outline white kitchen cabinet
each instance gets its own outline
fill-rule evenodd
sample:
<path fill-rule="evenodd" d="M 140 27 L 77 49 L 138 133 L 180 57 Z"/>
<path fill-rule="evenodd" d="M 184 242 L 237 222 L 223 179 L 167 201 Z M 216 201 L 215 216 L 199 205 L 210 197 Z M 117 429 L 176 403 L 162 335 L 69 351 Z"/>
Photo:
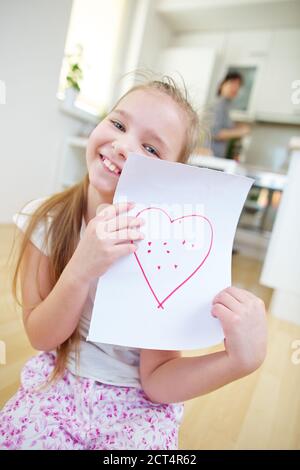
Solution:
<path fill-rule="evenodd" d="M 293 104 L 292 99 L 292 85 L 293 81 L 300 77 L 300 62 L 293 61 L 289 58 L 282 57 L 279 59 L 270 59 L 267 64 L 262 77 L 262 81 L 257 95 L 256 112 L 258 114 L 276 114 L 295 116 L 295 117 L 299 116 L 299 123 L 300 121 L 300 105 Z"/>
<path fill-rule="evenodd" d="M 247 111 L 244 115 L 235 113 L 232 119 L 242 118 L 242 120 L 257 120 L 290 124 L 300 124 L 300 105 L 299 101 L 300 91 L 298 93 L 298 100 L 292 101 L 292 94 L 296 95 L 296 90 L 292 88 L 293 81 L 300 80 L 300 26 L 299 28 L 254 30 L 241 31 L 197 32 L 180 34 L 176 35 L 173 44 L 177 46 L 192 48 L 193 44 L 199 47 L 213 47 L 216 52 L 216 59 L 210 85 L 208 102 L 213 102 L 218 84 L 230 66 L 256 66 L 257 70 L 253 88 L 251 94 Z M 202 66 L 199 62 L 199 67 L 195 68 L 195 75 Z"/>
<path fill-rule="evenodd" d="M 159 55 L 158 60 L 158 69 L 161 73 L 166 74 L 174 78 L 180 86 L 182 76 L 192 103 L 197 110 L 201 111 L 207 103 L 208 95 L 216 57 L 216 52 L 214 48 L 204 47 L 172 47 L 164 49 Z"/>
<path fill-rule="evenodd" d="M 300 51 L 299 47 L 300 41 L 300 30 L 280 30 L 272 32 L 270 52 L 262 69 L 257 89 L 255 104 L 256 112 L 256 117 L 263 120 L 272 119 L 283 122 L 300 123 L 300 104 L 293 103 L 292 98 L 293 91 L 292 86 L 293 81 L 300 79 Z"/>
<path fill-rule="evenodd" d="M 269 53 L 271 45 L 271 39 L 272 35 L 270 31 L 237 31 L 229 33 L 226 39 L 226 45 L 224 58 L 224 62 L 228 64 L 233 63 L 241 63 L 245 61 L 247 62 L 251 61 L 256 62 L 257 59 L 261 59 L 267 57 Z"/>

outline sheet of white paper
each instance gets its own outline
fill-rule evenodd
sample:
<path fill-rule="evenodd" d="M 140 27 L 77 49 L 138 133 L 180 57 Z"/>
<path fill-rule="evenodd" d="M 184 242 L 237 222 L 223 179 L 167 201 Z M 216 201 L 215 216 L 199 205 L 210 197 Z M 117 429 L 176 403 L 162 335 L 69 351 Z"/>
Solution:
<path fill-rule="evenodd" d="M 245 177 L 226 174 L 222 172 L 130 154 L 120 177 L 113 202 L 134 201 L 136 205 L 129 214 L 142 217 L 146 222 L 142 229 L 146 238 L 139 242 L 138 251 L 117 261 L 99 280 L 93 310 L 88 339 L 90 341 L 141 348 L 172 350 L 196 349 L 220 343 L 224 337 L 220 322 L 211 315 L 211 303 L 214 296 L 220 291 L 231 284 L 231 257 L 234 235 L 242 207 L 253 180 Z"/>

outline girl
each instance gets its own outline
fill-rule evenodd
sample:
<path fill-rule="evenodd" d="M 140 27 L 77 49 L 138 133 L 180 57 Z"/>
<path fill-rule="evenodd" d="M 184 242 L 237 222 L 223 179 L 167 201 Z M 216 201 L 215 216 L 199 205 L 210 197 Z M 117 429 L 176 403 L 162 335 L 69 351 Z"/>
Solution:
<path fill-rule="evenodd" d="M 120 257 L 132 254 L 137 248 L 135 243 L 143 237 L 140 228 L 144 221 L 127 216 L 127 211 L 132 207 L 131 203 L 111 204 L 119 176 L 130 151 L 154 158 L 185 162 L 197 144 L 200 123 L 196 114 L 171 80 L 149 82 L 136 86 L 124 95 L 109 114 L 90 135 L 86 155 L 88 174 L 81 183 L 45 200 L 34 201 L 14 220 L 25 233 L 13 285 L 16 290 L 16 276 L 20 274 L 25 329 L 33 347 L 43 352 L 28 361 L 21 374 L 21 388 L 5 406 L 0 416 L 0 448 L 8 449 L 177 449 L 178 429 L 182 419 L 184 401 L 216 389 L 255 370 L 264 360 L 266 345 L 266 327 L 263 302 L 248 292 L 231 286 L 219 293 L 213 301 L 211 313 L 220 319 L 226 338 L 224 351 L 199 357 L 181 357 L 180 351 L 142 350 L 86 341 L 95 292 L 98 278 Z"/>

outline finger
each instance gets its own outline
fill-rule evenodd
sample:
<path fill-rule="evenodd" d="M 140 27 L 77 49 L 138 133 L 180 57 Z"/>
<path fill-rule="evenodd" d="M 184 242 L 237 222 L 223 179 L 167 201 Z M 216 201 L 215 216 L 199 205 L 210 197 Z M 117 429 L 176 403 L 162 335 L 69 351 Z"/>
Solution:
<path fill-rule="evenodd" d="M 213 305 L 211 309 L 212 316 L 219 319 L 220 320 L 222 324 L 229 320 L 231 317 L 232 319 L 232 311 L 222 304 L 218 303 L 217 303 Z"/>
<path fill-rule="evenodd" d="M 142 234 L 139 229 L 144 222 L 142 221 L 144 220 L 131 217 L 130 219 L 130 223 L 128 223 L 129 217 L 126 216 L 120 223 L 116 222 L 116 218 L 105 221 L 101 220 L 97 221 L 96 230 L 97 235 L 99 239 L 106 239 L 119 241 L 120 240 L 130 240 L 129 236 L 133 236 L 132 240 L 137 238 L 135 232 Z M 120 231 L 118 225 L 124 226 Z M 130 229 L 132 232 L 126 234 Z M 139 237 L 140 239 L 145 237 Z"/>
<path fill-rule="evenodd" d="M 122 243 L 124 244 L 120 244 L 114 245 L 114 246 L 112 250 L 112 256 L 113 260 L 116 260 L 121 257 L 132 254 L 137 251 L 137 247 L 138 248 L 135 244 L 131 243 Z"/>
<path fill-rule="evenodd" d="M 241 303 L 226 290 L 222 291 L 214 298 L 213 303 L 214 304 L 216 303 L 221 304 L 233 312 L 239 311 L 241 307 Z"/>
<path fill-rule="evenodd" d="M 248 299 L 252 298 L 254 296 L 250 292 L 244 289 L 239 288 L 235 286 L 231 286 L 225 289 L 225 291 L 229 293 L 231 295 L 237 300 L 242 303 L 243 303 Z"/>
<path fill-rule="evenodd" d="M 238 301 L 241 303 L 243 303 L 244 302 L 246 297 L 245 296 L 244 292 L 247 292 L 242 289 L 240 289 L 234 286 L 229 286 L 217 294 L 213 300 L 213 302 L 217 300 L 222 293 L 226 292 L 236 299 Z"/>
<path fill-rule="evenodd" d="M 145 235 L 143 233 L 136 229 L 124 229 L 122 230 L 108 233 L 107 236 L 110 240 L 112 240 L 114 244 L 121 243 L 125 241 L 136 241 L 144 239 Z"/>
<path fill-rule="evenodd" d="M 108 220 L 113 218 L 117 216 L 122 213 L 126 212 L 130 210 L 136 205 L 132 202 L 123 202 L 121 203 L 112 204 L 106 205 L 107 204 L 102 204 L 98 206 L 96 211 L 97 215 L 96 218 L 100 220 Z"/>
<path fill-rule="evenodd" d="M 112 219 L 111 219 L 105 223 L 105 230 L 108 232 L 112 232 L 121 230 L 127 228 L 131 228 L 138 227 L 142 226 L 145 222 L 142 218 L 133 217 L 126 215 L 122 215 Z"/>

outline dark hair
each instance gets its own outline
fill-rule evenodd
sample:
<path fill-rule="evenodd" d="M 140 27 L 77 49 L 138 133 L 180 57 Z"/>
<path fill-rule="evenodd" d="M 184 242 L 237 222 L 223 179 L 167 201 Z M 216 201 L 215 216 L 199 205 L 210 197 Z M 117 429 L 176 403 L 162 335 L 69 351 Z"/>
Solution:
<path fill-rule="evenodd" d="M 228 81 L 237 80 L 239 80 L 242 86 L 244 81 L 242 76 L 239 72 L 235 71 L 231 71 L 229 72 L 228 72 L 221 82 L 218 87 L 217 93 L 218 97 L 221 93 L 222 86 Z"/>

